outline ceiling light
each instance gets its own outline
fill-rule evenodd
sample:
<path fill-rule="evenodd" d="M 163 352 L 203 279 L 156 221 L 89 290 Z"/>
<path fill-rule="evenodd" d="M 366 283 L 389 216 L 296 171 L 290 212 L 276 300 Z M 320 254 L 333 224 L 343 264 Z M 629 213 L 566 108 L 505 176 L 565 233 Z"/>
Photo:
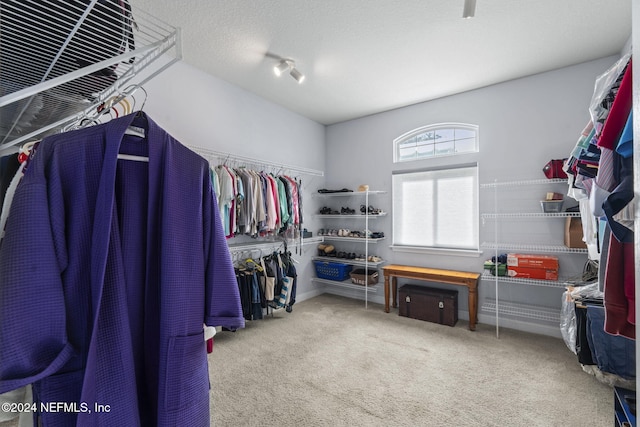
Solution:
<path fill-rule="evenodd" d="M 475 13 L 476 4 L 476 0 L 465 0 L 463 12 L 463 18 L 467 19 L 470 18 L 474 17 Z"/>
<path fill-rule="evenodd" d="M 296 68 L 292 68 L 290 72 L 290 74 L 300 85 L 305 80 L 305 76 L 298 70 Z"/>
<path fill-rule="evenodd" d="M 288 70 L 292 67 L 292 62 L 284 59 L 283 59 L 275 66 L 274 67 L 274 73 L 278 76 L 279 76 Z"/>
<path fill-rule="evenodd" d="M 300 84 L 305 80 L 305 76 L 297 69 L 295 67 L 295 62 L 291 59 L 281 59 L 274 67 L 274 73 L 279 77 L 284 73 L 288 71 L 291 76 Z"/>

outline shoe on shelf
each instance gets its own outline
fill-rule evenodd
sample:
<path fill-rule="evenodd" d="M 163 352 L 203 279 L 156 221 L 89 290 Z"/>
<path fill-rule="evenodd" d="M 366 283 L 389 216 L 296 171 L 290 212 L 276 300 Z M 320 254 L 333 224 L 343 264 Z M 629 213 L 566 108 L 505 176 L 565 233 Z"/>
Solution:
<path fill-rule="evenodd" d="M 376 208 L 372 208 L 374 207 L 370 205 L 368 208 L 368 213 L 372 215 L 378 215 L 383 213 L 381 209 Z"/>

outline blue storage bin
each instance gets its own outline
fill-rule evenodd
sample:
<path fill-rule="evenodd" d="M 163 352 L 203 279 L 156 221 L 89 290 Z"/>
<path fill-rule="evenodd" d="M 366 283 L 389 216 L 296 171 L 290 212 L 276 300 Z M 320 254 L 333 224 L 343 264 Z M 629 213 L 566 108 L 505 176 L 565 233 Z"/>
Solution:
<path fill-rule="evenodd" d="M 349 273 L 353 267 L 347 264 L 330 262 L 324 261 L 314 261 L 315 265 L 316 273 L 317 277 L 319 278 L 337 281 L 343 281 L 349 278 Z"/>

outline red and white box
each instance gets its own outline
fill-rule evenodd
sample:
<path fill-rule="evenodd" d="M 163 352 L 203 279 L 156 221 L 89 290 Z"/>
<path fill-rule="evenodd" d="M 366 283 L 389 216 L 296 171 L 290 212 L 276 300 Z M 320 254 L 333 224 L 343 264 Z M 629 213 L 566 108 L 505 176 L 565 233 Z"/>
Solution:
<path fill-rule="evenodd" d="M 512 267 L 519 267 L 535 268 L 547 270 L 554 270 L 557 272 L 559 265 L 558 258 L 553 256 L 524 254 L 507 254 L 507 265 L 508 269 Z"/>
<path fill-rule="evenodd" d="M 526 279 L 532 279 L 545 280 L 558 281 L 558 270 L 533 267 L 521 267 L 507 266 L 507 275 L 510 277 Z"/>

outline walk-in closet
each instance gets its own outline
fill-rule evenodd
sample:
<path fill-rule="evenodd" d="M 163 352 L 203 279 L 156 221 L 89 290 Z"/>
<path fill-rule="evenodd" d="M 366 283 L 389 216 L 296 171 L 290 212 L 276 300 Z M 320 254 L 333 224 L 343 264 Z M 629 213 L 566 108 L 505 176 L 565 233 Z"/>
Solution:
<path fill-rule="evenodd" d="M 518 2 L 504 0 L 308 1 L 33 0 L 0 0 L 0 427 L 183 426 L 636 426 L 636 320 L 640 238 L 634 233 L 640 219 L 639 129 L 640 79 L 632 61 L 640 44 L 640 5 L 632 1 L 583 0 Z"/>

